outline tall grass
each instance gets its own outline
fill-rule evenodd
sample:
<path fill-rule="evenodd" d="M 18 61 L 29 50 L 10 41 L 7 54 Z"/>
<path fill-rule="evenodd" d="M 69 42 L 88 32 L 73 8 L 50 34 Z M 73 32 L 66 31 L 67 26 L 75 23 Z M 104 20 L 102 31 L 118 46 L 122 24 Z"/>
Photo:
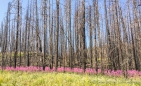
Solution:
<path fill-rule="evenodd" d="M 101 75 L 92 75 L 84 74 L 68 73 L 59 73 L 55 72 L 51 73 L 43 72 L 29 72 L 13 71 L 8 71 L 4 70 L 6 71 L 0 71 L 0 86 L 141 86 L 141 79 L 136 77 L 127 79 L 122 77 L 116 77 Z"/>

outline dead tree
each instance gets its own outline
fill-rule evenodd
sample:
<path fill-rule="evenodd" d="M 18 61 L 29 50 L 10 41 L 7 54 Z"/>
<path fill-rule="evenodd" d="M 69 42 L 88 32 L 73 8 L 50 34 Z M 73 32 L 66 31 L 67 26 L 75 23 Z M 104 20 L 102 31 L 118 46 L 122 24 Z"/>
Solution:
<path fill-rule="evenodd" d="M 19 36 L 19 28 L 20 24 L 19 26 L 20 18 L 20 0 L 16 0 L 17 6 L 17 24 L 16 29 L 17 27 L 16 32 L 16 41 L 15 45 L 14 58 L 14 68 L 16 68 L 17 64 L 17 58 L 18 48 L 19 40 L 18 42 Z"/>
<path fill-rule="evenodd" d="M 55 68 L 57 71 L 58 63 L 58 46 L 59 32 L 59 6 L 60 0 L 56 0 L 56 11 L 57 9 L 56 18 L 56 55 L 55 64 Z"/>

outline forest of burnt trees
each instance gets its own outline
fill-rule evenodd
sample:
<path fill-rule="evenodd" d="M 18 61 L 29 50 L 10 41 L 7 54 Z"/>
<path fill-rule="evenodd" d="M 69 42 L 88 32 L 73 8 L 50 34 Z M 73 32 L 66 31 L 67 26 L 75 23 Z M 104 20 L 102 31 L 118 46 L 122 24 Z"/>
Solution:
<path fill-rule="evenodd" d="M 84 73 L 86 68 L 92 68 L 96 70 L 100 69 L 105 70 L 103 69 L 120 70 L 129 70 L 133 69 L 137 70 L 141 70 L 141 62 L 140 64 L 141 58 L 141 23 L 140 19 L 141 15 L 140 0 L 124 0 L 126 3 L 122 4 L 121 0 L 28 0 L 27 7 L 23 9 L 21 0 L 14 0 L 9 2 L 7 11 L 6 15 L 4 19 L 1 23 L 0 30 L 0 46 L 1 50 L 0 57 L 0 63 L 3 68 L 7 66 L 16 68 L 18 66 L 39 66 L 43 68 L 43 70 L 47 67 L 58 69 L 56 68 L 61 67 L 67 67 L 74 68 L 79 67 L 84 69 Z M 102 3 L 102 5 L 99 4 Z"/>

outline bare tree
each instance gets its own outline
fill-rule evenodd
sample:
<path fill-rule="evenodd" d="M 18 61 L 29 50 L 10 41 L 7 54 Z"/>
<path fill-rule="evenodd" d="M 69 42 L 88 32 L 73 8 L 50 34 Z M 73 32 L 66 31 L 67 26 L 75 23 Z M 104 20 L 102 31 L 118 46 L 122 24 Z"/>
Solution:
<path fill-rule="evenodd" d="M 59 6 L 60 0 L 56 0 L 56 11 L 57 9 L 56 18 L 56 57 L 55 61 L 56 59 L 55 64 L 55 68 L 57 71 L 58 63 L 58 41 L 59 37 L 58 39 L 59 33 Z"/>

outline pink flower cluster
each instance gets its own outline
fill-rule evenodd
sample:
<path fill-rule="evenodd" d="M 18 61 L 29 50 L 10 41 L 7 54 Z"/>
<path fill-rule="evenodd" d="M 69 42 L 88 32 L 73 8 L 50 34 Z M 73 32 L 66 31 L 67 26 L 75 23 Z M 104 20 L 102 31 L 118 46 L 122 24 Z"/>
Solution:
<path fill-rule="evenodd" d="M 111 70 L 113 71 L 109 70 L 105 70 L 104 73 L 105 74 L 111 76 L 121 76 L 122 75 L 122 71 L 120 70 L 115 70 L 117 71 Z"/>
<path fill-rule="evenodd" d="M 43 71 L 42 68 L 43 67 L 39 67 L 31 66 L 29 67 L 15 67 L 17 68 L 11 67 L 5 67 L 4 69 L 8 71 L 25 71 L 30 72 Z M 57 72 L 65 72 L 63 71 L 68 72 L 73 73 L 71 72 L 78 73 L 84 73 L 83 69 L 81 68 L 72 68 L 72 69 L 68 67 L 63 68 L 65 67 L 63 67 L 59 67 L 61 68 L 57 68 Z M 123 71 L 119 70 L 113 71 L 115 70 L 105 70 L 104 69 L 103 74 L 110 76 L 122 76 L 123 75 Z M 133 70 L 129 70 L 128 69 L 127 74 L 129 77 L 140 76 L 141 78 L 141 71 Z M 95 69 L 90 68 L 86 68 L 85 73 L 90 74 L 98 74 L 102 73 L 102 70 L 100 69 L 99 68 L 97 72 Z M 46 67 L 44 72 L 55 72 L 55 68 L 51 69 L 48 67 Z M 2 69 L 1 66 L 0 69 Z"/>
<path fill-rule="evenodd" d="M 129 77 L 140 76 L 141 76 L 141 71 L 133 70 L 128 70 L 127 72 Z"/>

